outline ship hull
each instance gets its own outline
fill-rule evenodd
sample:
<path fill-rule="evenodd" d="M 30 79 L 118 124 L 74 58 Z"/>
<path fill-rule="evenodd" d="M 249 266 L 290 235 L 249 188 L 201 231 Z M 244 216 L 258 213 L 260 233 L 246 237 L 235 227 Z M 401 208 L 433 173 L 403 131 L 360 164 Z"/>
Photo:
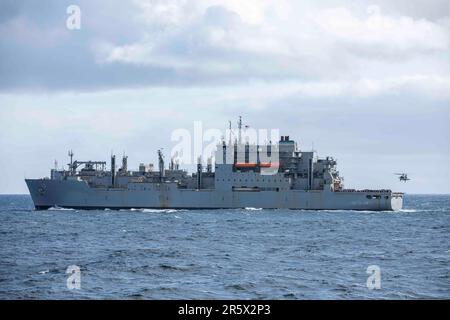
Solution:
<path fill-rule="evenodd" d="M 125 188 L 106 188 L 90 187 L 85 181 L 72 180 L 26 179 L 26 182 L 36 209 L 43 210 L 53 207 L 84 209 L 122 209 L 141 208 L 164 209 L 211 209 L 244 208 L 248 207 L 274 209 L 339 210 L 395 211 L 401 209 L 403 204 L 403 194 L 386 191 L 358 191 L 346 192 L 290 190 L 282 192 L 270 191 L 241 191 L 209 189 L 181 189 L 174 183 L 131 183 Z"/>

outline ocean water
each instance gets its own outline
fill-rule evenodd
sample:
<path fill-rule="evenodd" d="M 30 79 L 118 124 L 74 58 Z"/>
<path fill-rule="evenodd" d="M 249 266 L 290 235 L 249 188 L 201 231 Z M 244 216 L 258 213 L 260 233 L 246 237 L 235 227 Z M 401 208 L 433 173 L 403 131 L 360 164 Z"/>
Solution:
<path fill-rule="evenodd" d="M 341 299 L 450 299 L 450 195 L 405 195 L 405 209 L 399 212 L 316 211 L 243 209 L 235 210 L 150 210 L 92 211 L 51 209 L 47 211 L 34 211 L 30 196 L 0 196 L 0 299 Z M 380 268 L 380 289 L 370 290 L 367 286 L 367 268 L 374 265 Z M 73 264 L 80 267 L 79 289 L 68 289 L 66 269 Z"/>

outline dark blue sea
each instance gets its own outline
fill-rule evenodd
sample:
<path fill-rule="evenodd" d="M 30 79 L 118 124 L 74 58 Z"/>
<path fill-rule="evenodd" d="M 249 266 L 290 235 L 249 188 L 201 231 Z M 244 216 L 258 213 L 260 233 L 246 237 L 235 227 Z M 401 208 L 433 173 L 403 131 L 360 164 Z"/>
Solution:
<path fill-rule="evenodd" d="M 34 211 L 30 196 L 0 196 L 0 299 L 425 299 L 450 299 L 450 195 L 406 195 L 404 211 L 395 212 L 308 211 L 247 209 L 243 210 L 203 210 L 197 211 L 169 210 L 88 211 L 52 209 L 48 211 Z M 81 269 L 77 279 L 80 289 L 68 289 L 66 269 L 73 264 Z M 368 289 L 367 282 L 369 266 L 379 266 L 380 289 Z"/>

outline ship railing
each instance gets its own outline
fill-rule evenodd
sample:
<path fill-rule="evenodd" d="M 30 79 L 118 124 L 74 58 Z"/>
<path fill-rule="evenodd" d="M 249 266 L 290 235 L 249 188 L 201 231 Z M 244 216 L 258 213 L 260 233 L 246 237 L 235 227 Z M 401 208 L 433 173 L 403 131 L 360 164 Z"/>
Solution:
<path fill-rule="evenodd" d="M 334 192 L 338 192 L 355 193 L 365 193 L 369 192 L 374 193 L 392 193 L 392 190 L 388 189 L 377 189 L 379 190 L 366 189 L 358 190 L 354 189 L 345 189 L 341 190 L 337 190 Z"/>

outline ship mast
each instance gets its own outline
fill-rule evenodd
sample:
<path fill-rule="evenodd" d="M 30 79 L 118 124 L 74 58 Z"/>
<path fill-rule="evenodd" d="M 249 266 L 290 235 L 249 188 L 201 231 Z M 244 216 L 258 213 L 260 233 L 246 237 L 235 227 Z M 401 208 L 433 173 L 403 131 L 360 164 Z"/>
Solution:
<path fill-rule="evenodd" d="M 241 144 L 242 136 L 242 116 L 239 116 L 238 127 L 238 144 Z"/>
<path fill-rule="evenodd" d="M 229 121 L 229 146 L 231 146 L 232 142 L 232 123 L 233 122 Z"/>
<path fill-rule="evenodd" d="M 69 150 L 68 155 L 70 157 L 70 161 L 69 168 L 70 172 L 74 173 L 73 162 L 73 158 L 74 154 L 72 150 Z"/>
<path fill-rule="evenodd" d="M 164 175 L 164 157 L 161 149 L 159 150 L 158 151 L 158 159 L 159 171 L 159 175 L 160 181 L 163 181 Z"/>

